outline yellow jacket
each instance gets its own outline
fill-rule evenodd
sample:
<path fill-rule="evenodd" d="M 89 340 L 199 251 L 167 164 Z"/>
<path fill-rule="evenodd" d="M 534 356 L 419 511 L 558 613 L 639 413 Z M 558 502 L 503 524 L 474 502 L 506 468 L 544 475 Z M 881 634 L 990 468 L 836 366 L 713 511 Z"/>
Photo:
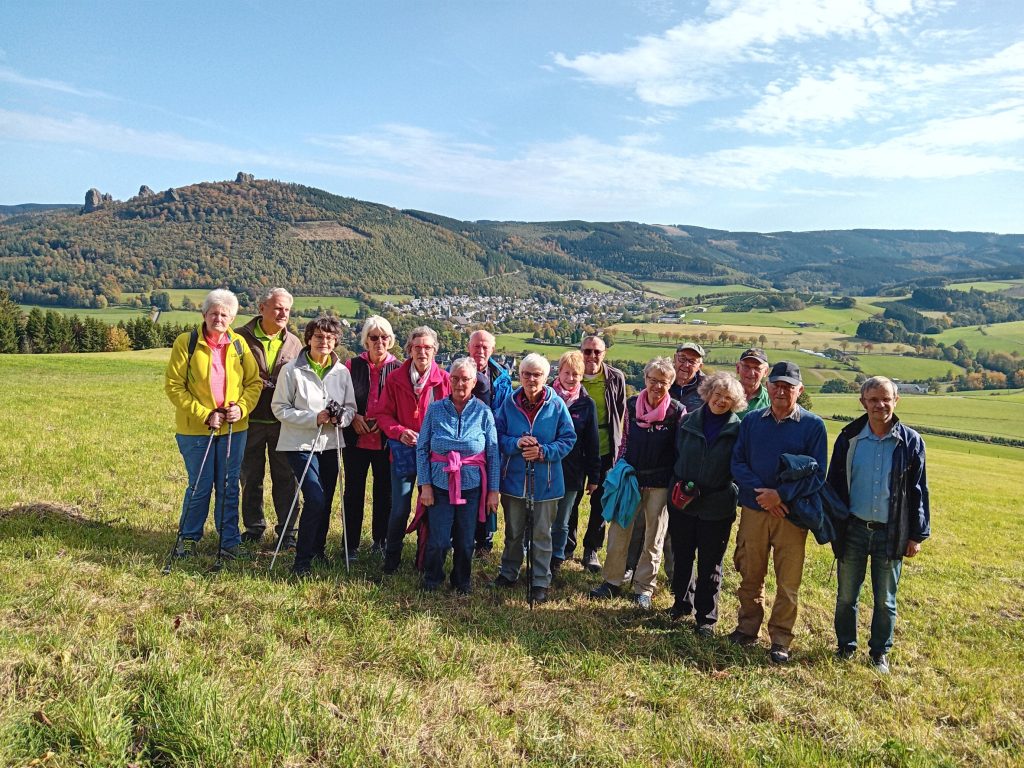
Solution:
<path fill-rule="evenodd" d="M 181 333 L 175 340 L 165 374 L 165 392 L 176 409 L 176 433 L 186 435 L 206 435 L 210 431 L 205 422 L 215 407 L 210 384 L 211 350 L 205 340 L 201 325 L 198 330 L 198 339 L 186 377 L 190 332 Z M 233 431 L 238 432 L 247 429 L 249 415 L 258 400 L 263 385 L 256 362 L 246 342 L 232 330 L 228 329 L 229 340 L 225 363 L 226 403 L 235 402 L 241 410 L 242 418 L 233 424 Z M 227 434 L 227 422 L 221 428 L 218 434 Z M 239 344 L 233 343 L 238 338 Z"/>

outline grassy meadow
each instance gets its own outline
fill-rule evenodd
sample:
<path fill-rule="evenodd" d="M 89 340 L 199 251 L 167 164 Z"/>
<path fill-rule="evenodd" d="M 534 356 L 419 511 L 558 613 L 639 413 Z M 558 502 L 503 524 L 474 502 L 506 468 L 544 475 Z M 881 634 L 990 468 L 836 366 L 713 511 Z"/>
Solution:
<path fill-rule="evenodd" d="M 758 292 L 764 290 L 741 284 L 712 285 L 696 284 L 665 281 L 643 281 L 642 285 L 649 291 L 671 298 L 693 298 L 699 295 L 702 296 L 722 294 Z"/>
<path fill-rule="evenodd" d="M 158 574 L 173 540 L 186 478 L 173 439 L 173 412 L 161 390 L 166 349 L 124 354 L 2 356 L 0 378 L 7 396 L 0 420 L 10 448 L 0 490 L 0 765 L 85 766 L 651 766 L 1009 766 L 1024 763 L 1024 608 L 1024 561 L 1016 555 L 1024 530 L 1018 498 L 1024 451 L 936 438 L 928 440 L 934 536 L 904 569 L 892 676 L 878 677 L 861 656 L 847 665 L 833 660 L 834 565 L 829 550 L 809 544 L 793 664 L 781 669 L 768 664 L 764 648 L 734 649 L 721 637 L 701 641 L 686 623 L 672 623 L 661 610 L 643 614 L 621 600 L 593 604 L 584 594 L 600 580 L 568 562 L 549 603 L 530 611 L 521 593 L 494 595 L 484 584 L 496 574 L 496 556 L 474 563 L 474 594 L 421 593 L 407 561 L 398 575 L 382 582 L 378 562 L 364 551 L 349 576 L 336 567 L 301 585 L 267 569 L 268 557 L 208 573 L 215 535 L 208 525 L 203 560 Z M 727 559 L 719 631 L 733 629 L 738 577 Z M 977 398 L 955 404 L 961 428 L 993 405 L 1021 406 L 1019 399 Z M 671 599 L 662 587 L 655 596 L 656 609 L 668 608 Z M 849 401 L 819 410 L 853 410 Z M 335 528 L 328 549 L 339 546 Z"/>

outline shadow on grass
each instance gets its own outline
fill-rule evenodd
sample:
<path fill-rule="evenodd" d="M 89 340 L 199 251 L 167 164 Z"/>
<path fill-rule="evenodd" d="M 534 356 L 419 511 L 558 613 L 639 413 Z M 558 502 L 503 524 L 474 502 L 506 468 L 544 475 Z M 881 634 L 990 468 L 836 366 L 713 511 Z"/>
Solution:
<path fill-rule="evenodd" d="M 269 568 L 272 550 L 264 547 L 254 559 L 229 563 L 217 578 L 252 577 L 290 589 L 300 601 L 307 590 L 332 590 L 340 611 L 346 613 L 355 605 L 397 624 L 429 616 L 446 635 L 516 645 L 532 657 L 547 658 L 593 653 L 615 658 L 683 664 L 714 676 L 727 675 L 730 669 L 769 667 L 764 646 L 741 648 L 731 645 L 723 634 L 708 639 L 697 636 L 690 621 L 672 621 L 663 610 L 642 611 L 623 598 L 601 601 L 589 600 L 587 593 L 600 578 L 572 565 L 564 566 L 550 593 L 552 599 L 531 609 L 527 603 L 524 579 L 508 590 L 489 586 L 498 569 L 497 551 L 489 559 L 473 561 L 473 594 L 464 597 L 445 587 L 430 594 L 419 589 L 419 575 L 412 566 L 414 542 L 410 537 L 405 548 L 402 567 L 396 575 L 382 576 L 380 556 L 363 549 L 347 574 L 343 559 L 335 555 L 327 566 L 315 569 L 311 578 L 299 583 L 290 575 L 291 555 L 282 552 L 272 573 Z M 150 568 L 156 578 L 177 538 L 175 529 L 160 530 L 92 519 L 77 506 L 58 503 L 32 503 L 0 509 L 0 538 L 19 549 L 26 560 L 42 556 L 40 545 L 48 539 L 57 551 L 112 569 Z M 209 527 L 196 560 L 174 563 L 174 571 L 189 576 L 207 577 L 214 560 L 217 534 L 209 535 Z M 792 666 L 820 662 L 815 655 L 797 654 Z M 320 608 L 317 612 L 330 621 L 332 610 Z M 337 533 L 328 544 L 340 549 Z"/>

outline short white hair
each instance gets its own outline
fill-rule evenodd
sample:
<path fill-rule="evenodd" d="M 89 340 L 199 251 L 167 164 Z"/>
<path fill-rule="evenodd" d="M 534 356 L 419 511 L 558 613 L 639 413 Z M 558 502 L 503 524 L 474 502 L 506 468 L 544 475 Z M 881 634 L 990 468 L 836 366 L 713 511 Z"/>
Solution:
<path fill-rule="evenodd" d="M 524 369 L 528 368 L 541 370 L 545 378 L 550 374 L 550 362 L 543 355 L 533 352 L 526 355 L 519 364 L 520 375 Z"/>
<path fill-rule="evenodd" d="M 238 301 L 236 295 L 229 290 L 223 289 L 216 289 L 209 292 L 204 299 L 201 306 L 201 314 L 205 315 L 213 307 L 218 306 L 227 310 L 233 320 L 237 314 L 238 310 Z"/>
<path fill-rule="evenodd" d="M 383 317 L 376 314 L 365 319 L 360 330 L 360 344 L 365 350 L 367 347 L 367 338 L 370 332 L 376 330 L 386 333 L 391 340 L 387 347 L 389 349 L 393 347 L 395 343 L 395 337 L 393 329 L 389 321 Z"/>
<path fill-rule="evenodd" d="M 276 296 L 282 296 L 286 298 L 290 305 L 294 304 L 294 297 L 286 289 L 279 287 L 275 287 L 269 289 L 261 295 L 257 303 L 257 307 L 262 310 L 263 305 L 270 301 Z"/>
<path fill-rule="evenodd" d="M 467 370 L 472 377 L 475 378 L 478 372 L 477 364 L 472 358 L 463 356 L 457 359 L 452 363 L 449 372 L 453 374 L 458 370 L 463 369 Z"/>
<path fill-rule="evenodd" d="M 473 331 L 469 338 L 470 344 L 477 336 L 482 337 L 492 345 L 496 344 L 496 340 L 494 335 L 485 329 L 478 329 Z"/>

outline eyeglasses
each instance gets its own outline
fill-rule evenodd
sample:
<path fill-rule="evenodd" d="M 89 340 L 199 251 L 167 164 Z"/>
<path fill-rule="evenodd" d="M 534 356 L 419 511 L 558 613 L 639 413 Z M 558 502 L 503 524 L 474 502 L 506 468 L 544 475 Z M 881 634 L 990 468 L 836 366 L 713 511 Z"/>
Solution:
<path fill-rule="evenodd" d="M 688 358 L 689 357 L 676 357 L 676 365 L 682 367 L 693 367 L 698 365 L 702 361 Z"/>
<path fill-rule="evenodd" d="M 539 371 L 520 371 L 520 379 L 526 378 L 533 379 L 543 378 L 545 374 Z"/>
<path fill-rule="evenodd" d="M 589 349 L 583 349 L 582 352 L 583 356 L 600 356 L 604 354 L 605 350 Z"/>
<path fill-rule="evenodd" d="M 385 334 L 381 334 L 377 335 L 368 335 L 367 339 L 372 342 L 385 341 L 389 340 L 392 336 Z"/>
<path fill-rule="evenodd" d="M 328 342 L 337 342 L 337 336 L 330 334 L 324 334 L 317 332 L 312 335 L 312 340 Z"/>
<path fill-rule="evenodd" d="M 435 349 L 433 345 L 414 345 L 410 348 L 413 352 L 432 351 Z"/>
<path fill-rule="evenodd" d="M 469 383 L 475 381 L 475 377 L 458 376 L 452 375 L 449 380 L 454 383 Z"/>
<path fill-rule="evenodd" d="M 666 388 L 670 387 L 673 382 L 667 381 L 649 376 L 644 379 L 649 384 L 654 384 Z"/>

